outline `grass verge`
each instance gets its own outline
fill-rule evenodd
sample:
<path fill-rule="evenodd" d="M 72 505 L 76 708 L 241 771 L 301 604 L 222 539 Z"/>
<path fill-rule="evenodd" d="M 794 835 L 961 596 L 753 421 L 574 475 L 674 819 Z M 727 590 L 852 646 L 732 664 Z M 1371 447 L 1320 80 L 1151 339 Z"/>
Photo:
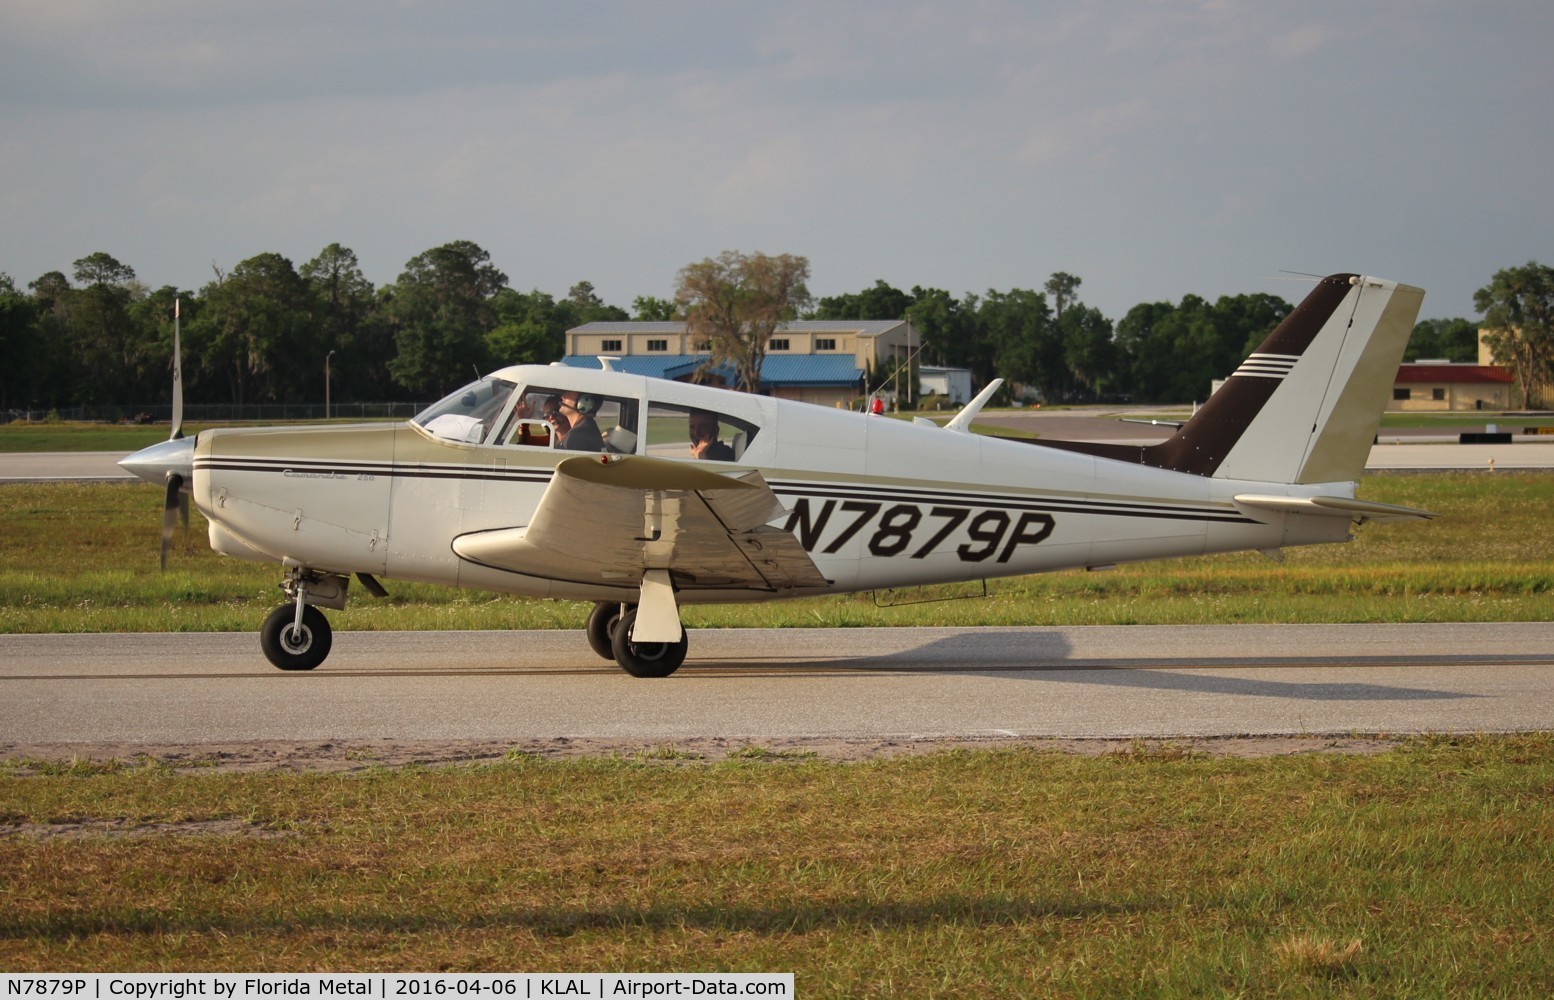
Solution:
<path fill-rule="evenodd" d="M 1027 748 L 850 762 L 743 755 L 712 763 L 676 754 L 555 761 L 521 754 L 484 766 L 363 770 L 352 774 L 182 773 L 142 762 L 0 773 L 0 966 L 12 971 L 89 969 L 426 970 L 794 970 L 802 996 L 1549 995 L 1554 989 L 1554 854 L 1554 735 L 1419 739 L 1378 755 L 1320 754 L 1247 760 L 1165 750 L 1084 757 Z"/>
<path fill-rule="evenodd" d="M 989 599 L 911 602 L 981 593 L 976 586 L 745 605 L 686 608 L 685 621 L 693 627 L 1130 624 L 1243 622 L 1484 621 L 1543 620 L 1549 617 L 1554 534 L 1547 530 L 1547 507 L 1554 494 L 1554 473 L 1382 474 L 1368 477 L 1361 491 L 1365 498 L 1437 511 L 1437 521 L 1366 526 L 1351 543 L 1288 550 L 1283 564 L 1252 553 L 1136 564 L 1105 573 L 1068 572 L 992 581 Z M 278 568 L 218 557 L 206 546 L 204 522 L 196 512 L 190 532 L 179 537 L 166 574 L 156 572 L 161 496 L 157 487 L 139 484 L 0 484 L 8 530 L 0 534 L 0 632 L 151 631 L 239 631 L 253 629 L 280 597 Z M 356 596 L 347 610 L 330 616 L 337 629 L 505 629 L 582 627 L 589 604 L 533 600 L 390 581 L 391 601 Z"/>

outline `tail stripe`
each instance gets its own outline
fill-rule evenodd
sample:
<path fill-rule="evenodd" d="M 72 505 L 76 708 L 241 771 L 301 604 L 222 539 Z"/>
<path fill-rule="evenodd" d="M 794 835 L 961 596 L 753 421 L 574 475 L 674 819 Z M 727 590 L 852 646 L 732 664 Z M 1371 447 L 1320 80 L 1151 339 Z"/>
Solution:
<path fill-rule="evenodd" d="M 1236 377 L 1257 377 L 1283 379 L 1299 360 L 1299 356 L 1254 353 L 1232 374 Z"/>

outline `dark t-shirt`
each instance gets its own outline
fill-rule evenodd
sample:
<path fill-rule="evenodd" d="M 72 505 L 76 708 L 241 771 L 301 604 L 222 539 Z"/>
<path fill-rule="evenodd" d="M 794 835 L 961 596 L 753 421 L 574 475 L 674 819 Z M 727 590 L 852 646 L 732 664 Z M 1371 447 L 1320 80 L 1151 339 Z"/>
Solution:
<path fill-rule="evenodd" d="M 564 449 L 571 450 L 597 452 L 603 450 L 604 446 L 602 436 L 597 424 L 592 418 L 583 418 L 571 428 L 567 434 L 563 444 Z"/>

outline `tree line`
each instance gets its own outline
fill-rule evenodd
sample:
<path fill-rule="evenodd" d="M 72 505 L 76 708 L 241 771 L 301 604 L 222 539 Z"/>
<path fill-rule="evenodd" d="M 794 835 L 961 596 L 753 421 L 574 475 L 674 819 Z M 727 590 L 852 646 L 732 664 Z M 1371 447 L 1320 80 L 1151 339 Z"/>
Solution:
<path fill-rule="evenodd" d="M 365 279 L 354 251 L 333 243 L 299 268 L 278 253 L 263 253 L 221 270 L 202 289 L 147 288 L 131 267 L 100 251 L 75 261 L 71 278 L 55 270 L 19 289 L 9 276 L 0 276 L 0 408 L 144 403 L 165 400 L 169 392 L 175 300 L 180 301 L 185 397 L 191 402 L 244 404 L 318 401 L 325 397 L 326 359 L 334 399 L 384 401 L 431 399 L 470 379 L 472 372 L 518 361 L 551 361 L 561 356 L 566 328 L 585 322 L 629 318 L 626 311 L 602 304 L 587 282 L 580 282 L 561 300 L 541 291 L 517 292 L 480 246 L 458 240 L 415 256 L 394 283 L 378 288 Z"/>
<path fill-rule="evenodd" d="M 262 253 L 221 271 L 199 290 L 146 286 L 132 267 L 101 251 L 75 261 L 70 275 L 52 271 L 22 287 L 0 273 L 0 410 L 157 403 L 168 397 L 175 300 L 180 302 L 185 398 L 192 403 L 309 403 L 324 399 L 327 366 L 332 397 L 339 401 L 430 400 L 496 366 L 554 361 L 564 354 L 566 329 L 593 321 L 684 320 L 724 350 L 763 350 L 772 329 L 788 319 L 910 319 L 922 345 L 919 363 L 969 368 L 979 383 L 998 376 L 1057 401 L 1111 398 L 1174 402 L 1204 398 L 1212 379 L 1226 376 L 1293 307 L 1280 297 L 1262 293 L 1137 304 L 1116 323 L 1082 301 L 1080 277 L 1059 271 L 1039 287 L 962 294 L 917 286 L 906 292 L 881 281 L 856 293 L 814 298 L 807 293 L 808 261 L 800 256 L 727 253 L 682 268 L 673 298 L 639 296 L 628 310 L 602 302 L 588 281 L 579 281 L 561 298 L 539 290 L 520 292 L 475 242 L 454 241 L 412 257 L 395 282 L 377 288 L 365 279 L 354 251 L 333 243 L 299 268 L 278 253 Z M 1475 301 L 1488 323 L 1516 331 L 1502 347 L 1524 379 L 1547 381 L 1554 368 L 1554 274 L 1540 264 L 1500 271 Z M 1464 319 L 1423 321 L 1415 331 L 1409 356 L 1475 360 L 1478 325 Z M 746 330 L 745 344 L 718 339 L 707 315 L 737 305 L 762 319 Z M 893 373 L 871 372 L 882 383 Z"/>

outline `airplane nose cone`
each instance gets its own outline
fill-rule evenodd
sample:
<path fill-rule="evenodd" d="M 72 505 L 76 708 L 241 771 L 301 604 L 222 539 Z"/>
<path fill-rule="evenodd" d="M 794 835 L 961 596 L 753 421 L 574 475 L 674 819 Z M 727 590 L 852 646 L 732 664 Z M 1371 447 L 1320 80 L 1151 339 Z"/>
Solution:
<path fill-rule="evenodd" d="M 192 467 L 195 444 L 195 437 L 170 440 L 151 445 L 120 460 L 119 465 L 139 478 L 156 485 L 165 485 L 171 475 L 180 475 L 184 484 L 188 484 L 192 475 Z"/>

